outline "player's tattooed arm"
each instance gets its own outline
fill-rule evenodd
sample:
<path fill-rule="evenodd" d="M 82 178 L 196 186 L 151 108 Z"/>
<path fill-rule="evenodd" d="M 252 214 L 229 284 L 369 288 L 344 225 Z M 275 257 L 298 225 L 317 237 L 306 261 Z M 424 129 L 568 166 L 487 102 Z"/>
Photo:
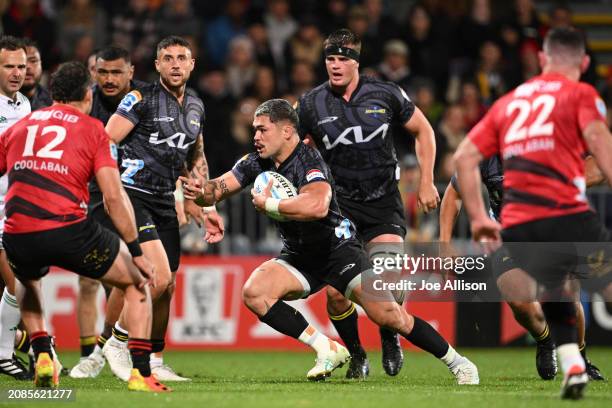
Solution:
<path fill-rule="evenodd" d="M 196 142 L 192 145 L 187 158 L 187 166 L 191 177 L 199 181 L 203 186 L 209 179 L 209 173 L 208 164 L 204 152 L 203 135 L 200 133 L 196 139 Z"/>
<path fill-rule="evenodd" d="M 181 176 L 180 179 L 183 183 L 183 191 L 185 198 L 193 200 L 200 206 L 210 206 L 240 191 L 242 187 L 234 174 L 230 171 L 217 178 L 209 180 L 202 184 L 194 178 Z"/>

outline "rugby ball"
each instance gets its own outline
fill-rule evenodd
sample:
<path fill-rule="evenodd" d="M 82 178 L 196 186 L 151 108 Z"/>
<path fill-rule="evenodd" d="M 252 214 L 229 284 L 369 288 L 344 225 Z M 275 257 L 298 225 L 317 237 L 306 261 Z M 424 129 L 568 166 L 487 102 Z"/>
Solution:
<path fill-rule="evenodd" d="M 255 179 L 253 187 L 256 192 L 259 193 L 263 192 L 266 188 L 271 179 L 273 182 L 271 189 L 271 194 L 273 198 L 281 199 L 285 199 L 297 196 L 297 191 L 294 185 L 284 176 L 278 173 L 270 171 L 266 171 L 259 174 Z M 282 215 L 274 213 L 266 213 L 267 216 L 279 221 L 287 221 Z"/>

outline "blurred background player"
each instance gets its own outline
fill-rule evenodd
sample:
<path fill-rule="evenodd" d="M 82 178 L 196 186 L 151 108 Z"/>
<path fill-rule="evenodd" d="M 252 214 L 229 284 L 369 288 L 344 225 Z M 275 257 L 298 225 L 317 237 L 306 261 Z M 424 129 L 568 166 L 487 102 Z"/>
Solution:
<path fill-rule="evenodd" d="M 149 283 L 155 285 L 155 274 L 153 266 L 143 254 L 139 243 L 131 205 L 121 185 L 117 168 L 117 149 L 104 130 L 102 123 L 86 115 L 91 109 L 92 93 L 89 87 L 90 76 L 85 66 L 78 62 L 69 62 L 60 66 L 52 78 L 51 87 L 54 105 L 31 114 L 3 134 L 0 139 L 0 173 L 7 173 L 11 182 L 6 196 L 7 220 L 3 241 L 6 245 L 7 257 L 17 277 L 17 296 L 25 325 L 32 334 L 31 340 L 36 362 L 34 383 L 36 387 L 57 387 L 59 383 L 59 365 L 51 350 L 51 343 L 45 327 L 41 294 L 41 280 L 49 271 L 49 266 L 57 266 L 103 281 L 124 290 L 132 333 L 129 346 L 134 365 L 127 388 L 134 391 L 161 392 L 170 391 L 151 374 L 149 362 L 150 351 L 151 307 Z M 86 208 L 82 204 L 88 201 L 87 184 L 94 175 L 97 179 L 105 198 L 110 216 L 117 227 L 122 240 L 87 217 Z"/>
<path fill-rule="evenodd" d="M 492 271 L 497 279 L 497 285 L 512 311 L 517 322 L 529 332 L 536 342 L 536 367 L 539 375 L 542 379 L 549 380 L 554 378 L 557 372 L 557 362 L 555 352 L 555 346 L 550 331 L 539 302 L 531 302 L 521 301 L 521 297 L 507 290 L 525 284 L 520 278 L 520 273 L 516 273 L 516 265 L 506 251 L 501 250 L 489 258 L 497 264 L 492 265 Z M 503 168 L 499 156 L 493 156 L 480 163 L 479 168 L 481 179 L 487 190 L 489 201 L 490 216 L 500 222 L 503 194 Z M 454 174 L 445 191 L 440 207 L 440 242 L 450 243 L 454 224 L 461 208 L 461 196 L 456 176 Z M 578 342 L 581 353 L 585 360 L 587 372 L 591 380 L 604 380 L 603 376 L 597 367 L 590 362 L 586 355 L 585 328 L 585 318 L 582 304 L 579 300 L 575 302 L 578 331 Z M 594 178 L 587 175 L 587 186 L 590 186 L 589 180 Z"/>
<path fill-rule="evenodd" d="M 22 87 L 26 74 L 26 49 L 21 40 L 10 36 L 2 36 L 0 40 L 0 134 L 4 132 L 23 117 L 30 113 L 30 104 L 27 98 L 18 90 Z M 21 361 L 16 358 L 13 352 L 17 327 L 20 321 L 20 314 L 15 294 L 15 278 L 7 262 L 4 247 L 0 244 L 0 273 L 5 285 L 0 305 L 0 373 L 8 375 L 19 380 L 31 379 L 31 375 Z M 8 187 L 8 177 L 5 175 L 0 178 L 0 238 L 4 228 L 5 208 L 5 197 Z"/>
<path fill-rule="evenodd" d="M 300 121 L 300 135 L 314 142 L 325 161 L 330 167 L 336 183 L 338 200 L 342 213 L 355 223 L 358 237 L 367 247 L 370 258 L 384 256 L 396 257 L 392 252 L 404 254 L 403 244 L 406 231 L 404 209 L 398 188 L 399 170 L 392 134 L 393 125 L 399 124 L 416 137 L 416 150 L 421 170 L 418 198 L 419 207 L 425 211 L 434 210 L 440 199 L 433 183 L 433 169 L 436 149 L 433 129 L 423 114 L 410 100 L 403 89 L 396 85 L 359 74 L 360 39 L 347 29 L 341 29 L 331 34 L 325 42 L 325 61 L 329 80 L 301 97 L 298 102 Z M 329 315 L 338 333 L 351 352 L 352 359 L 347 378 L 365 378 L 369 371 L 369 364 L 358 335 L 357 312 L 354 305 L 329 285 L 327 290 Z M 403 363 L 403 355 L 397 334 L 381 327 L 383 368 L 388 375 L 398 375 Z M 384 253 L 375 244 L 390 244 Z M 403 304 L 403 293 L 396 293 L 396 301 Z M 440 358 L 441 349 L 432 353 Z"/>
<path fill-rule="evenodd" d="M 540 253 L 538 245 L 507 246 L 510 255 L 523 271 L 523 279 L 529 282 L 534 278 L 545 286 L 546 292 L 541 303 L 546 320 L 549 324 L 563 374 L 561 397 L 565 399 L 581 399 L 588 380 L 585 362 L 581 355 L 577 341 L 575 294 L 567 292 L 568 275 L 575 273 L 578 260 L 575 253 L 562 243 L 591 242 L 609 242 L 610 236 L 590 209 L 585 194 L 586 183 L 584 157 L 588 148 L 606 179 L 612 181 L 612 136 L 607 126 L 605 105 L 591 85 L 578 81 L 589 64 L 582 35 L 574 29 L 552 29 L 547 35 L 539 58 L 543 73 L 500 98 L 461 144 L 455 155 L 459 184 L 471 224 L 473 239 L 477 241 L 499 241 L 502 234 L 505 243 L 538 242 L 556 243 L 559 247 L 554 256 Z M 480 160 L 498 154 L 504 159 L 504 205 L 501 216 L 503 228 L 487 215 L 480 191 L 480 173 L 477 168 Z"/>
<path fill-rule="evenodd" d="M 37 45 L 33 40 L 26 38 L 24 42 L 27 54 L 27 65 L 25 78 L 21 90 L 22 93 L 29 99 L 32 111 L 49 106 L 53 103 L 49 91 L 40 84 L 42 77 L 42 63 L 40 51 Z"/>
<path fill-rule="evenodd" d="M 203 149 L 204 105 L 195 92 L 185 86 L 195 65 L 189 42 L 179 37 L 171 36 L 160 41 L 157 47 L 156 67 L 160 75 L 159 80 L 140 89 L 129 92 L 123 99 L 107 124 L 106 129 L 113 140 L 121 145 L 121 155 L 122 181 L 134 206 L 140 239 L 144 252 L 152 259 L 158 274 L 158 284 L 152 293 L 154 304 L 152 336 L 153 348 L 152 369 L 157 378 L 163 381 L 186 381 L 190 379 L 178 375 L 169 366 L 164 364 L 161 354 L 164 348 L 172 295 L 180 259 L 180 240 L 174 193 L 177 180 L 181 174 L 189 174 L 203 183 L 208 180 L 208 168 Z M 123 313 L 113 331 L 113 336 L 104 344 L 103 352 L 114 374 L 125 381 L 129 377 L 130 363 L 125 347 L 128 329 L 125 325 L 125 317 Z M 190 200 L 185 200 L 185 212 L 206 226 L 208 242 L 219 242 L 223 236 L 223 221 L 213 207 L 205 211 Z M 118 296 L 117 301 L 123 303 Z"/>
<path fill-rule="evenodd" d="M 100 336 L 96 337 L 97 308 L 97 295 L 101 282 L 79 275 L 79 289 L 77 301 L 77 318 L 79 326 L 81 360 L 70 372 L 70 376 L 74 378 L 92 378 L 97 376 L 105 365 L 102 349 L 106 341 L 112 334 L 112 329 L 122 309 L 121 305 L 117 302 L 109 302 L 109 305 L 119 306 L 114 310 L 107 310 L 106 315 L 104 329 Z M 147 83 L 133 79 L 134 68 L 131 62 L 129 52 L 123 48 L 115 46 L 110 46 L 102 49 L 96 54 L 92 109 L 89 115 L 99 120 L 105 125 L 110 117 L 117 109 L 120 102 L 129 91 L 142 88 Z M 96 182 L 92 180 L 89 186 L 90 198 L 88 214 L 106 228 L 114 230 L 112 221 L 104 209 L 102 194 Z M 108 299 L 111 287 L 104 287 Z"/>
<path fill-rule="evenodd" d="M 181 178 L 186 185 L 186 197 L 194 199 L 201 205 L 211 205 L 247 187 L 264 171 L 278 171 L 297 189 L 297 196 L 285 199 L 273 198 L 270 189 L 272 180 L 263 192 L 251 191 L 255 208 L 261 212 L 283 217 L 287 221 L 277 223 L 283 242 L 283 247 L 279 256 L 263 263 L 250 276 L 243 288 L 243 302 L 260 320 L 279 332 L 296 339 L 313 348 L 317 354 L 316 365 L 306 374 L 309 380 L 321 380 L 350 359 L 348 350 L 311 326 L 302 314 L 283 301 L 305 298 L 330 284 L 344 296 L 362 306 L 373 322 L 400 334 L 422 349 L 429 351 L 446 364 L 460 385 L 479 383 L 478 368 L 469 360 L 458 353 L 429 325 L 418 318 L 410 315 L 395 300 L 390 292 L 370 293 L 362 286 L 362 273 L 372 268 L 371 264 L 359 241 L 355 237 L 355 227 L 342 213 L 336 200 L 335 183 L 330 170 L 317 150 L 301 142 L 297 131 L 299 119 L 297 113 L 286 100 L 273 99 L 265 102 L 256 109 L 253 120 L 255 153 L 248 154 L 237 162 L 231 171 L 203 185 L 198 180 Z"/>

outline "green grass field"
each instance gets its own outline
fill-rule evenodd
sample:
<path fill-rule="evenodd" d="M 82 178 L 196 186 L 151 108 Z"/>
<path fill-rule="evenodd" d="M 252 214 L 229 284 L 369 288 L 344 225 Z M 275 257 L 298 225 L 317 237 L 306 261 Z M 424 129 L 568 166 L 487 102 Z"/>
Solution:
<path fill-rule="evenodd" d="M 534 348 L 515 349 L 466 349 L 461 351 L 479 366 L 481 385 L 459 387 L 442 363 L 424 353 L 406 353 L 404 368 L 396 378 L 384 375 L 380 362 L 380 353 L 371 353 L 371 377 L 366 381 L 349 381 L 344 378 L 345 368 L 338 369 L 331 378 L 322 383 L 309 383 L 304 376 L 313 363 L 314 353 L 261 352 L 167 352 L 165 359 L 181 373 L 194 378 L 191 383 L 173 384 L 174 393 L 159 395 L 128 392 L 125 384 L 114 378 L 107 367 L 98 379 L 78 381 L 62 377 L 61 388 L 76 388 L 76 402 L 42 403 L 0 403 L 5 406 L 35 406 L 60 405 L 71 407 L 135 408 L 161 406 L 165 408 L 178 407 L 247 407 L 251 408 L 292 407 L 375 407 L 380 408 L 411 407 L 521 407 L 525 406 L 556 407 L 568 405 L 584 407 L 612 407 L 612 384 L 608 381 L 589 384 L 586 399 L 578 402 L 559 400 L 560 374 L 555 381 L 543 381 L 538 378 L 534 365 Z M 588 350 L 590 358 L 608 377 L 612 376 L 612 349 L 593 349 Z M 0 388 L 18 387 L 23 385 L 2 375 L 0 379 Z M 78 358 L 77 353 L 61 353 L 62 361 L 67 366 L 74 364 Z"/>

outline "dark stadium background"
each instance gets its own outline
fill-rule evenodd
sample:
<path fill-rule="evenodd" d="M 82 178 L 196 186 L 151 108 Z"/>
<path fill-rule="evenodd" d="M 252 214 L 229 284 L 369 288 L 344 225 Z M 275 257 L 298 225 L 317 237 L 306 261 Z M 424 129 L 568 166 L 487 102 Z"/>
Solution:
<path fill-rule="evenodd" d="M 206 105 L 205 148 L 213 178 L 230 168 L 239 157 L 252 150 L 250 125 L 254 108 L 264 100 L 278 96 L 293 101 L 303 92 L 326 80 L 322 55 L 322 40 L 333 29 L 348 27 L 362 37 L 361 71 L 400 84 L 433 124 L 438 145 L 435 176 L 441 195 L 453 171 L 451 155 L 468 130 L 481 118 L 497 97 L 538 72 L 537 51 L 548 28 L 572 24 L 584 31 L 593 63 L 582 79 L 596 86 L 609 106 L 612 98 L 612 0 L 562 2 L 522 0 L 509 1 L 465 0 L 384 1 L 312 0 L 229 0 L 225 1 L 183 0 L 12 0 L 0 0 L 1 33 L 33 38 L 40 46 L 45 72 L 43 84 L 58 63 L 74 59 L 85 62 L 97 48 L 113 43 L 130 49 L 138 80 L 156 80 L 153 64 L 156 41 L 169 34 L 182 35 L 192 43 L 197 61 L 189 85 L 199 93 Z M 270 220 L 254 212 L 248 195 L 241 195 L 220 206 L 228 227 L 223 243 L 208 248 L 194 224 L 182 230 L 185 262 L 180 273 L 168 343 L 176 347 L 237 347 L 244 348 L 295 347 L 290 341 L 281 340 L 262 329 L 239 303 L 239 287 L 256 263 L 278 250 L 280 243 Z M 529 341 L 515 324 L 507 308 L 495 303 L 462 303 L 408 306 L 420 311 L 458 345 L 488 346 Z M 409 226 L 408 241 L 434 241 L 438 235 L 437 213 L 426 215 L 415 209 L 418 174 L 412 137 L 400 133 L 395 142 L 402 173 L 400 184 Z M 51 329 L 58 337 L 59 347 L 76 347 L 78 340 L 74 315 L 76 277 L 59 271 L 49 277 L 45 285 Z M 589 344 L 608 344 L 612 332 L 612 314 L 598 303 L 585 303 Z M 612 199 L 606 186 L 590 190 L 592 203 L 608 226 L 612 227 Z M 309 300 L 306 306 L 321 328 L 333 330 L 326 318 L 322 296 Z M 378 341 L 372 326 L 361 318 L 367 345 L 376 346 Z M 456 239 L 469 239 L 467 222 L 463 214 L 456 228 Z"/>

